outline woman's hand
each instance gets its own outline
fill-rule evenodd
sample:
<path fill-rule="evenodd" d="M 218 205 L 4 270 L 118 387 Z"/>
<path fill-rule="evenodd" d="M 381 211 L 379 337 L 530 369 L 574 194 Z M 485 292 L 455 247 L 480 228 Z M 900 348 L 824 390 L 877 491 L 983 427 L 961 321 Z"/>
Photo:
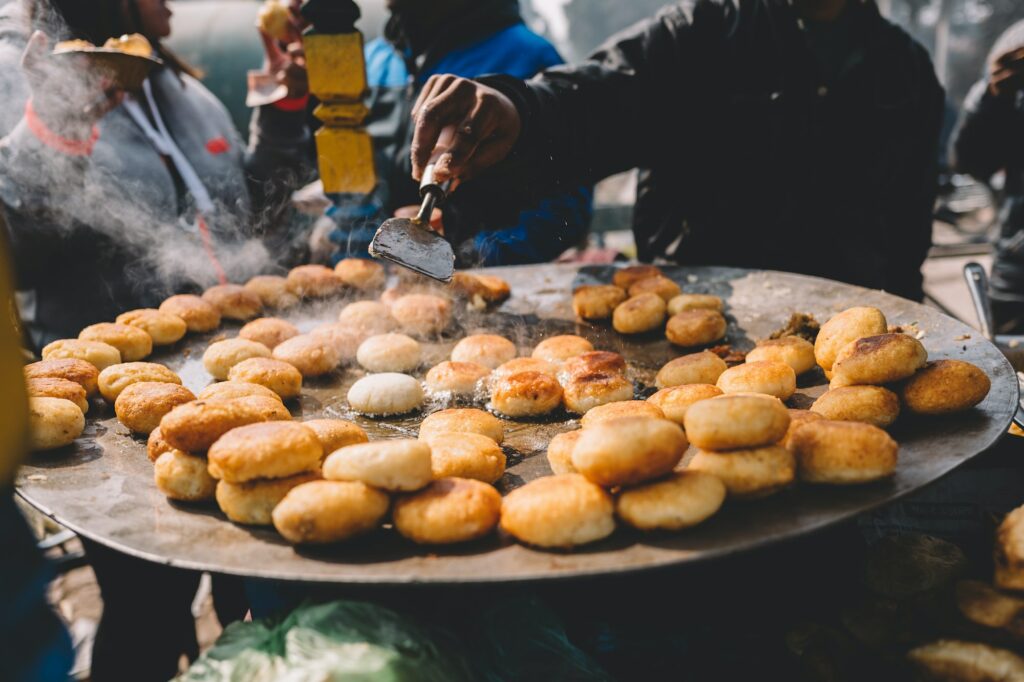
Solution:
<path fill-rule="evenodd" d="M 449 75 L 435 75 L 428 80 L 413 109 L 415 128 L 411 149 L 413 177 L 420 181 L 425 166 L 429 161 L 435 160 L 435 178 L 439 181 L 455 178 L 466 180 L 505 158 L 511 150 L 519 136 L 521 129 L 520 115 L 511 100 L 499 91 L 474 81 Z M 449 141 L 441 139 L 449 136 L 441 134 L 449 127 L 455 130 Z"/>
<path fill-rule="evenodd" d="M 306 24 L 299 11 L 301 0 L 292 0 L 289 7 L 291 18 L 288 30 L 288 37 L 286 41 L 279 41 L 260 30 L 260 35 L 264 45 L 265 53 L 264 70 L 273 75 L 277 84 L 286 86 L 289 98 L 299 98 L 308 94 L 308 77 L 304 52 L 301 36 Z"/>
<path fill-rule="evenodd" d="M 21 65 L 32 93 L 32 108 L 36 115 L 49 130 L 61 136 L 73 139 L 86 139 L 91 133 L 93 126 L 109 112 L 120 104 L 123 98 L 123 91 L 115 87 L 107 80 L 88 69 L 86 58 L 82 57 L 84 68 L 69 68 L 71 57 L 56 59 L 50 55 L 50 41 L 44 33 L 36 31 L 30 38 L 22 56 Z"/>

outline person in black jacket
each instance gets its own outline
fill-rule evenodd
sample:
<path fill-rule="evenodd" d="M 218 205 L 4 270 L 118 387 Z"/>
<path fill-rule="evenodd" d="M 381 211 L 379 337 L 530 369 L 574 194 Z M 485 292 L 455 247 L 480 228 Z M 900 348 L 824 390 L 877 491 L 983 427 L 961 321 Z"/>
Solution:
<path fill-rule="evenodd" d="M 1000 217 L 1001 227 L 990 276 L 990 294 L 997 329 L 1002 332 L 1014 332 L 1024 328 L 1024 20 L 1013 25 L 1000 36 L 990 52 L 989 74 L 973 87 L 964 104 L 963 114 L 953 138 L 954 163 L 957 170 L 968 173 L 986 183 L 998 170 L 1004 170 L 1006 198 Z"/>
<path fill-rule="evenodd" d="M 943 94 L 926 51 L 904 32 L 881 17 L 873 0 L 699 0 L 668 7 L 651 19 L 616 36 L 579 66 L 552 68 L 529 82 L 500 76 L 471 80 L 435 75 L 418 99 L 412 157 L 417 178 L 445 126 L 458 125 L 458 135 L 440 161 L 440 177 L 458 176 L 463 181 L 444 211 L 447 232 L 486 227 L 545 187 L 586 183 L 635 166 L 641 167 L 634 224 L 639 259 L 780 269 L 829 277 L 918 299 L 923 295 L 920 268 L 929 247 Z"/>

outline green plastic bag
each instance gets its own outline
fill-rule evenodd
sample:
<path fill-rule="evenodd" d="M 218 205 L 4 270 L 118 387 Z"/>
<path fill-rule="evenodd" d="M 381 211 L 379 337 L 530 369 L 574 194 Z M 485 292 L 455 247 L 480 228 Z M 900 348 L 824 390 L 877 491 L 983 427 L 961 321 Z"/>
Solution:
<path fill-rule="evenodd" d="M 186 673 L 178 678 L 180 682 L 402 682 L 411 680 L 426 682 L 457 682 L 473 679 L 456 648 L 444 642 L 441 634 L 431 632 L 390 610 L 367 603 L 338 601 L 320 605 L 303 605 L 281 620 L 266 620 L 230 625 L 212 648 L 197 660 Z"/>

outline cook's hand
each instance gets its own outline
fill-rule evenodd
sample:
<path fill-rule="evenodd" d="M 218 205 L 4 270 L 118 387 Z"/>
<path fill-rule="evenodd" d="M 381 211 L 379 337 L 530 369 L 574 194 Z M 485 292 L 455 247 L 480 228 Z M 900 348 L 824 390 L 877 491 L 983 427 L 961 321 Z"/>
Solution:
<path fill-rule="evenodd" d="M 449 75 L 435 75 L 428 80 L 413 109 L 415 128 L 411 149 L 413 177 L 420 181 L 425 164 L 436 157 L 435 178 L 439 181 L 455 178 L 466 180 L 505 158 L 513 147 L 521 132 L 521 122 L 519 114 L 511 100 L 499 91 L 474 81 Z M 449 142 L 442 147 L 439 142 L 443 129 L 454 126 L 455 131 Z"/>
<path fill-rule="evenodd" d="M 434 208 L 431 215 L 429 223 L 432 230 L 443 236 L 444 234 L 444 227 L 442 215 L 442 211 L 438 208 Z M 411 219 L 416 217 L 421 206 L 415 205 L 399 207 L 394 213 L 394 217 Z"/>
<path fill-rule="evenodd" d="M 110 81 L 86 69 L 70 71 L 64 57 L 59 61 L 50 56 L 50 41 L 44 33 L 36 31 L 30 38 L 23 53 L 21 65 L 32 94 L 32 105 L 36 114 L 50 130 L 62 136 L 75 139 L 84 139 L 90 134 L 92 127 L 110 111 L 120 104 L 124 95 L 123 91 L 112 86 Z"/>
<path fill-rule="evenodd" d="M 990 66 L 989 87 L 992 93 L 999 96 L 1014 94 L 1024 88 L 1024 46 L 1007 52 L 997 57 Z"/>

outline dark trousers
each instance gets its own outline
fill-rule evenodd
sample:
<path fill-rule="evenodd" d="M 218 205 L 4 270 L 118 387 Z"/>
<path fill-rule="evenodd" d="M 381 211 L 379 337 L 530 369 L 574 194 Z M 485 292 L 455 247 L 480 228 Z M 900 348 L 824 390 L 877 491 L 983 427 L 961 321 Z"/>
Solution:
<path fill-rule="evenodd" d="M 92 679 L 96 682 L 119 682 L 128 679 L 138 682 L 165 681 L 177 675 L 180 656 L 184 654 L 192 661 L 199 655 L 195 624 L 190 608 L 201 577 L 201 573 L 171 567 L 135 558 L 82 538 L 83 544 L 99 585 L 103 601 L 103 612 L 96 635 L 92 658 Z M 222 625 L 244 618 L 248 608 L 240 580 L 234 577 L 214 574 L 213 579 L 214 608 Z"/>
<path fill-rule="evenodd" d="M 3 542 L 3 550 L 0 554 L 0 680 L 16 682 L 64 682 L 73 662 L 70 639 L 60 621 L 46 601 L 46 588 L 52 576 L 52 570 L 37 548 L 35 539 L 13 500 L 13 492 L 0 486 L 0 538 Z"/>

